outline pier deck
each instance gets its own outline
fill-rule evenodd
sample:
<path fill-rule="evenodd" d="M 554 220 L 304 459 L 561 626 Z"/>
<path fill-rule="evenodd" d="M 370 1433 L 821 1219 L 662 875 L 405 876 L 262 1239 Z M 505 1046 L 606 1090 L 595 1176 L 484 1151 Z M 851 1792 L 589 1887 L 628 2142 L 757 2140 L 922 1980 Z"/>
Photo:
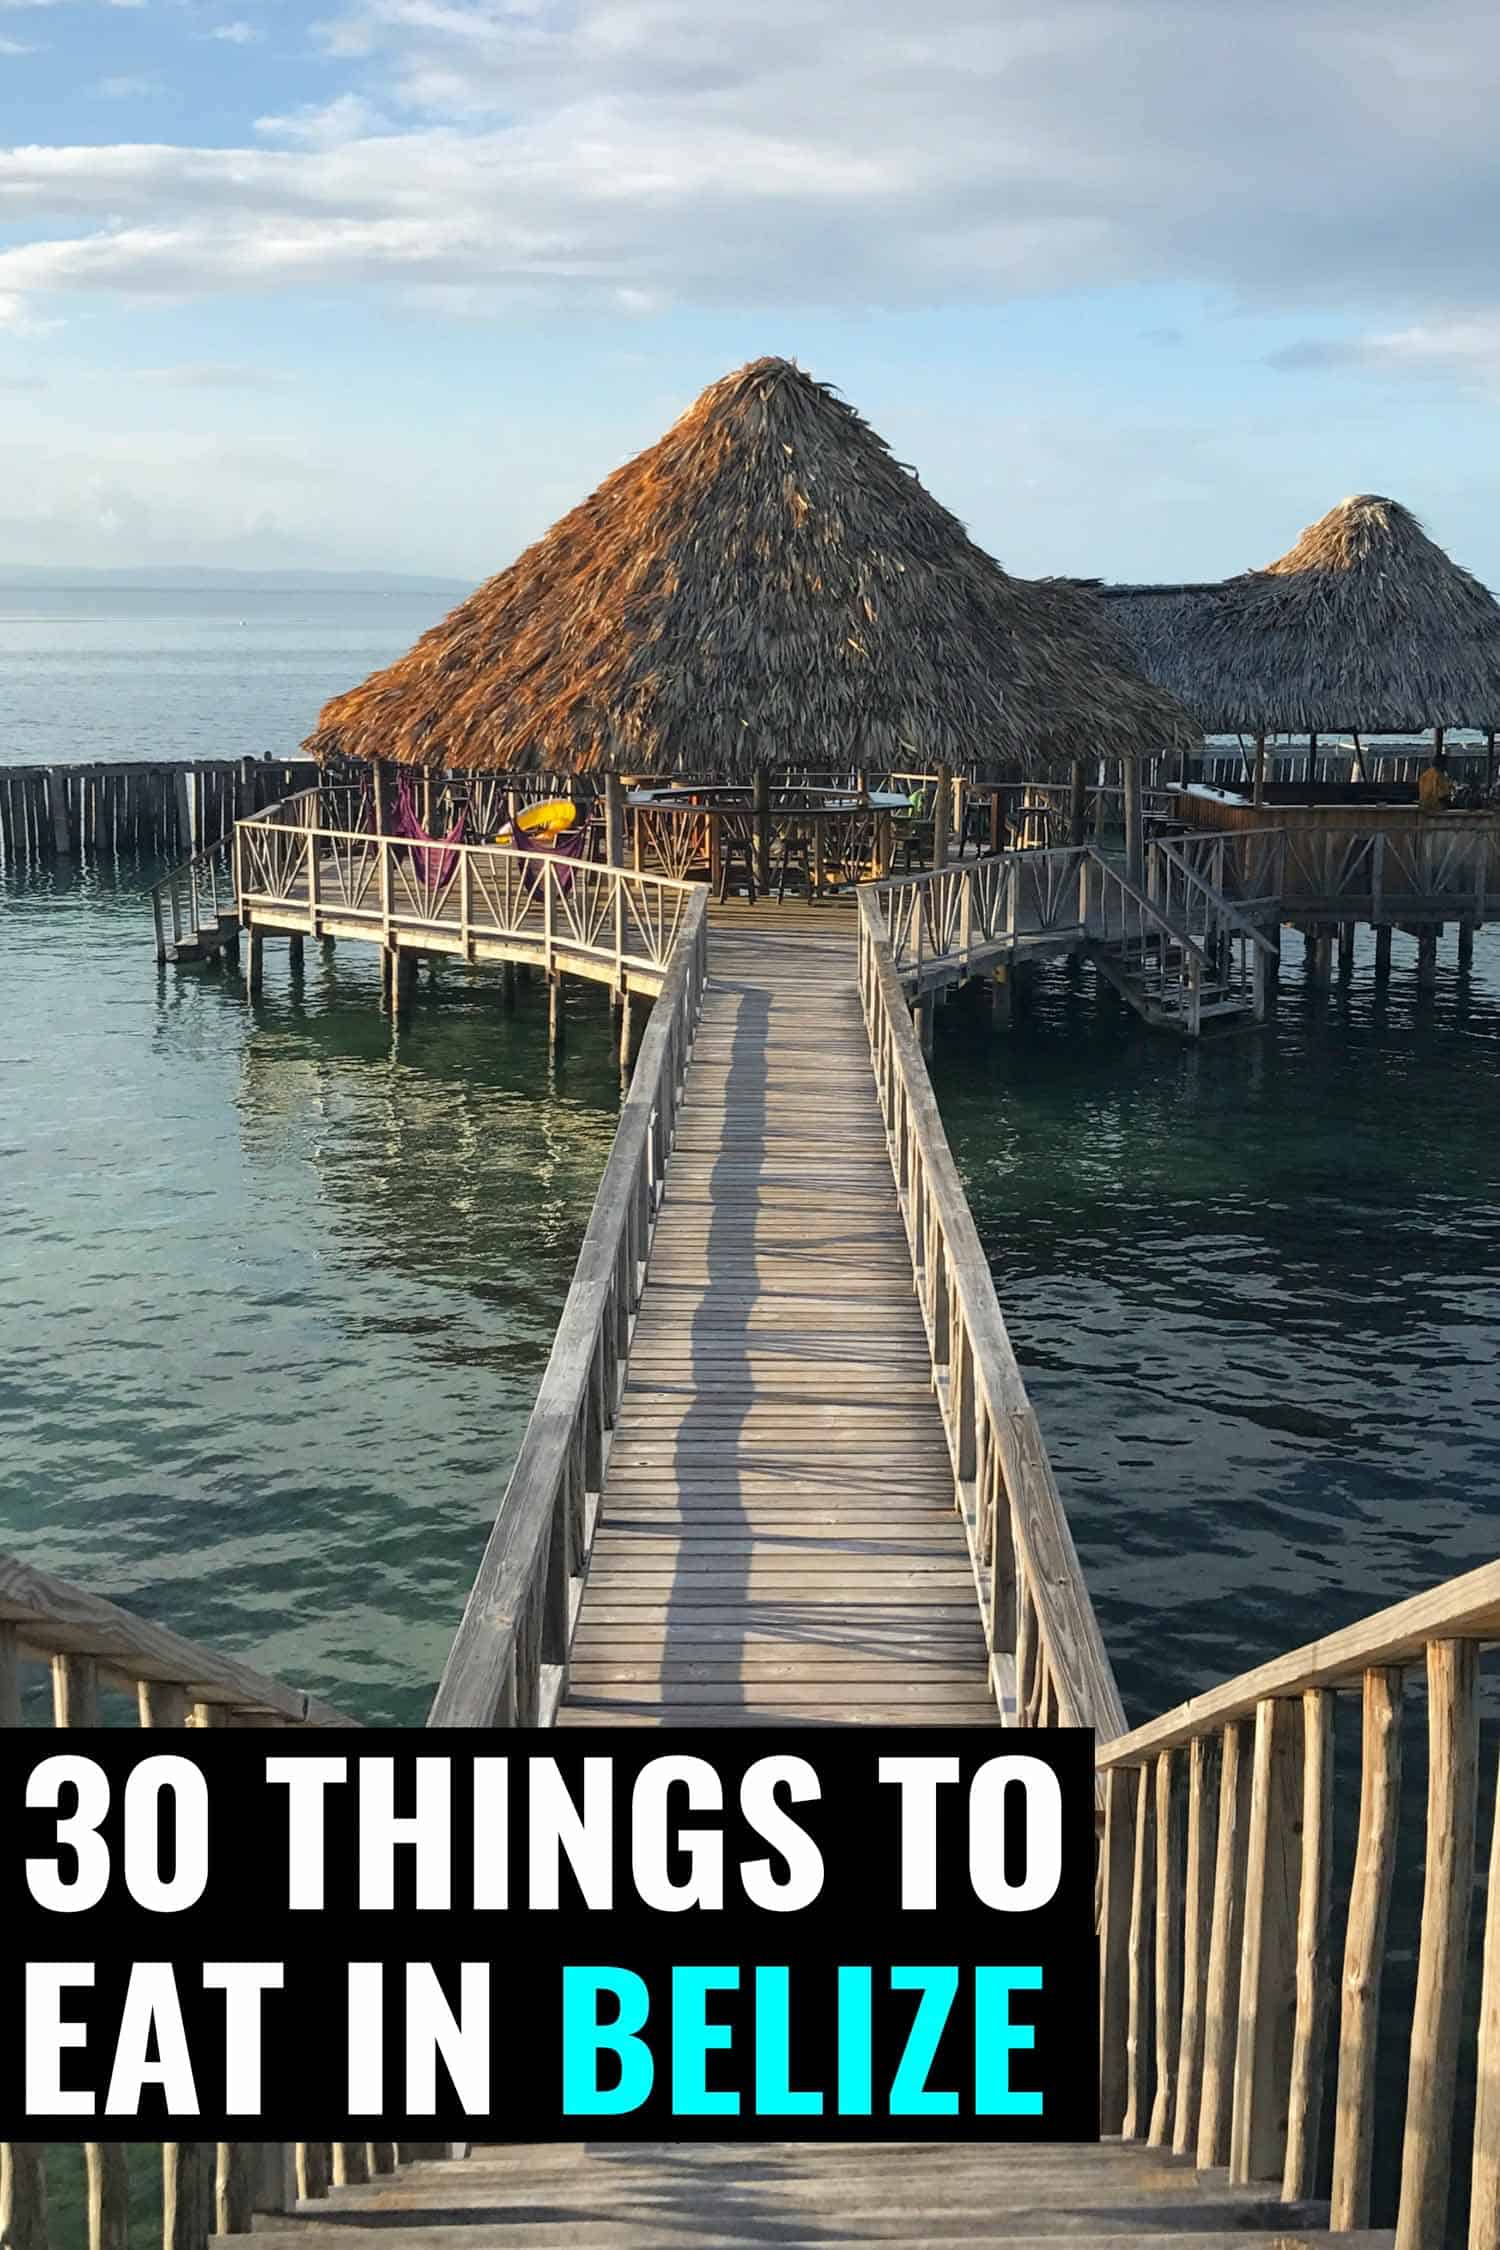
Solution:
<path fill-rule="evenodd" d="M 994 1723 L 998 1717 L 947 1445 L 860 1012 L 853 908 L 754 910 L 729 904 L 710 915 L 712 968 L 610 1451 L 601 1510 L 559 1724 L 707 1724 L 907 1721 Z"/>

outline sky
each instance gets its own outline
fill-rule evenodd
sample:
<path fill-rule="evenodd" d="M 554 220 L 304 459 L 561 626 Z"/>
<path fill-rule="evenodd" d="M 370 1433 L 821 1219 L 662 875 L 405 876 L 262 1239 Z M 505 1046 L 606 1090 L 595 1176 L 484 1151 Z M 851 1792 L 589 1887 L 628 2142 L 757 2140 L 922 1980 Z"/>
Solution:
<path fill-rule="evenodd" d="M 1339 497 L 1372 490 L 1404 500 L 1461 562 L 1500 586 L 1500 135 L 1500 13 L 1479 0 L 699 0 L 0 0 L 0 561 L 109 568 L 159 563 L 489 574 L 735 365 L 777 352 L 836 385 L 1007 568 L 1134 579 L 1217 576 L 1270 560 Z"/>

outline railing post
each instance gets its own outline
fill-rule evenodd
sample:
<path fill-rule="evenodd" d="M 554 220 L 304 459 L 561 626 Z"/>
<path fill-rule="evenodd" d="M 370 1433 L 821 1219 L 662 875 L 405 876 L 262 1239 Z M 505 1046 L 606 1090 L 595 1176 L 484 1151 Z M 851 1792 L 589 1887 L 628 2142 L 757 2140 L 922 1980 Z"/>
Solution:
<path fill-rule="evenodd" d="M 1213 1903 L 1204 2012 L 1204 2055 L 1196 2154 L 1199 2169 L 1222 2167 L 1229 2159 L 1233 2076 L 1243 1944 L 1243 1923 L 1251 1777 L 1246 1727 L 1238 1721 L 1228 1723 L 1222 1731 Z"/>
<path fill-rule="evenodd" d="M 1331 2002 L 1329 1944 L 1333 1811 L 1333 1693 L 1314 1689 L 1303 1695 L 1303 1797 L 1302 1848 L 1296 1946 L 1296 2016 L 1291 2066 L 1287 2142 L 1282 2191 L 1285 2202 L 1307 2201 L 1316 2194 L 1328 2025 Z"/>
<path fill-rule="evenodd" d="M 1281 2178 L 1285 2166 L 1290 2071 L 1296 1995 L 1296 1904 L 1299 1893 L 1302 1790 L 1301 1714 L 1295 1701 L 1270 1697 L 1257 1706 L 1256 1717 L 1230 2168 L 1232 2181 Z"/>
<path fill-rule="evenodd" d="M 1104 1833 L 1102 1845 L 1100 1944 L 1100 2129 L 1106 2136 L 1121 2131 L 1127 2104 L 1127 2044 L 1129 2025 L 1131 1914 L 1138 1782 L 1133 1769 L 1111 1767 L 1104 1776 Z"/>
<path fill-rule="evenodd" d="M 1474 1864 L 1478 1737 L 1476 1646 L 1472 1641 L 1439 1640 L 1428 1645 L 1429 1757 L 1424 1894 L 1417 1981 L 1414 2006 L 1396 2250 L 1425 2250 L 1446 2239 L 1454 2102 Z"/>
<path fill-rule="evenodd" d="M 1169 2146 L 1172 2138 L 1181 2022 L 1181 1873 L 1178 1856 L 1173 1779 L 1174 1753 L 1169 1749 L 1159 1753 L 1155 1762 L 1155 1855 L 1156 1901 L 1154 1947 L 1155 2090 L 1148 2139 L 1152 2146 Z"/>
<path fill-rule="evenodd" d="M 1177 2058 L 1176 2107 L 1171 2145 L 1177 2153 L 1190 2154 L 1196 2146 L 1204 2048 L 1204 2016 L 1213 1906 L 1214 1811 L 1209 1788 L 1209 1739 L 1198 1735 L 1189 1746 L 1183 1926 L 1182 2013 Z"/>
<path fill-rule="evenodd" d="M 1367 1671 L 1363 1684 L 1362 1778 L 1359 1823 L 1344 1954 L 1330 2226 L 1334 2231 L 1353 2231 L 1368 2224 L 1375 2113 L 1375 2066 L 1380 1990 L 1398 1823 L 1402 1756 L 1400 1671 L 1390 1668 Z"/>

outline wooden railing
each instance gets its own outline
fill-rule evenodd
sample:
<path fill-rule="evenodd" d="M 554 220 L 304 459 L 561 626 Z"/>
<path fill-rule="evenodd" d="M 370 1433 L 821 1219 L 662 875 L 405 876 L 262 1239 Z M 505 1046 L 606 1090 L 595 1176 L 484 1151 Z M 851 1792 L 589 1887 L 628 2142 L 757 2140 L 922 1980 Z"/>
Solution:
<path fill-rule="evenodd" d="M 1212 876 L 1226 874 L 1224 846 L 1229 838 L 1154 839 L 1147 844 L 1146 892 L 1173 927 L 1189 933 L 1210 965 L 1219 995 L 1243 1000 L 1258 1019 L 1266 1015 L 1271 983 L 1280 960 L 1279 943 L 1256 917 L 1269 918 L 1272 931 L 1280 929 L 1280 893 L 1241 902 L 1226 896 Z M 1182 844 L 1189 843 L 1218 845 L 1217 861 L 1209 851 L 1183 852 Z M 1276 838 L 1266 838 L 1262 857 L 1273 871 Z"/>
<path fill-rule="evenodd" d="M 1124 1731 L 1124 1714 L 1035 1413 L 1029 1401 L 909 1015 L 909 1007 L 875 895 L 859 893 L 859 987 L 873 1065 L 955 1479 L 956 1503 L 966 1531 L 993 1677 L 1001 1686 L 994 1660 L 1015 1653 L 1015 1725 L 1093 1726 L 1104 1741 Z"/>
<path fill-rule="evenodd" d="M 1100 1883 L 1102 2129 L 1228 2167 L 1233 2181 L 1279 2181 L 1286 2200 L 1311 2198 L 1330 2177 L 1333 2229 L 1368 2225 L 1376 2125 L 1376 2056 L 1388 1909 L 1398 1876 L 1424 1879 L 1414 2000 L 1397 2039 L 1410 2047 L 1396 2230 L 1397 2250 L 1445 2250 L 1459 2238 L 1450 2229 L 1454 2097 L 1460 2058 L 1468 2045 L 1465 1981 L 1470 1912 L 1476 1882 L 1477 1650 L 1500 1640 L 1500 1563 L 1492 1563 L 1235 1679 L 1100 1748 L 1106 1807 Z M 1500 1829 L 1490 1867 L 1478 2016 L 1477 2105 L 1469 2154 L 1471 2250 L 1500 2245 Z M 1333 1757 L 1335 1698 L 1360 1697 L 1363 1769 L 1350 1896 L 1335 1911 Z M 1428 1775 L 1425 1837 L 1404 1838 L 1398 1820 L 1407 1679 L 1427 1686 Z M 1331 2034 L 1337 2028 L 1331 2150 L 1319 2150 Z"/>
<path fill-rule="evenodd" d="M 204 2250 L 215 2235 L 252 2234 L 257 2216 L 294 2213 L 300 2200 L 326 2199 L 330 2187 L 395 2173 L 401 2164 L 449 2154 L 449 2144 L 255 2144 L 86 2144 L 82 2151 L 82 2179 L 77 2178 L 77 2146 L 49 2150 L 45 2144 L 0 2144 L 0 2245 L 5 2250 L 123 2250 L 141 2237 L 130 2226 L 133 2204 L 138 2215 L 144 2187 L 152 2207 L 153 2235 L 165 2250 Z M 59 2205 L 72 2206 L 66 2234 L 56 2231 Z"/>
<path fill-rule="evenodd" d="M 166 962 L 170 950 L 195 941 L 200 931 L 217 926 L 222 916 L 237 914 L 233 835 L 218 838 L 173 868 L 150 888 L 157 962 Z"/>
<path fill-rule="evenodd" d="M 566 1687 L 568 1652 L 582 1592 L 611 1438 L 707 974 L 707 896 L 701 887 L 688 893 L 666 975 L 646 1030 L 535 1405 L 429 1716 L 432 1726 L 543 1726 L 551 1724 Z"/>
<path fill-rule="evenodd" d="M 1100 948 L 1161 1006 L 1196 1032 L 1205 993 L 1217 987 L 1217 964 L 1192 931 L 1090 844 L 1053 851 L 1019 851 L 993 855 L 867 886 L 861 891 L 888 943 L 892 969 L 907 991 L 919 994 L 1021 953 L 1089 942 Z"/>
<path fill-rule="evenodd" d="M 1082 938 L 1084 923 L 1081 884 L 1093 851 L 1085 846 L 1051 851 L 1018 851 L 991 855 L 865 886 L 859 896 L 876 913 L 898 977 L 915 991 L 967 973 L 971 964 L 1023 940 Z"/>
<path fill-rule="evenodd" d="M 655 993 L 686 922 L 693 885 L 546 851 L 518 851 L 495 845 L 429 843 L 338 823 L 354 814 L 353 793 L 327 789 L 305 793 L 238 825 L 235 834 L 235 890 L 243 919 L 288 931 L 365 936 L 378 943 L 447 952 L 469 960 L 497 953 Z"/>
<path fill-rule="evenodd" d="M 135 1698 L 140 1725 L 348 1726 L 356 1724 L 330 1707 L 243 1664 L 175 1634 L 11 1556 L 0 1554 L 0 1726 L 22 1723 L 22 1666 L 41 1662 L 51 1669 L 53 1723 L 59 1726 L 91 1726 L 100 1723 L 100 1689 L 123 1690 Z"/>
<path fill-rule="evenodd" d="M 106 854 L 184 855 L 229 832 L 234 823 L 296 787 L 300 777 L 315 772 L 308 760 L 237 760 L 123 761 L 37 767 L 0 765 L 0 863 L 39 865 L 61 858 L 89 859 Z"/>
<path fill-rule="evenodd" d="M 20 1726 L 26 1718 L 25 1673 L 35 1666 L 50 1670 L 50 1720 L 56 1727 L 97 1727 L 112 1693 L 131 1696 L 140 1726 L 345 1727 L 357 1724 L 325 1703 L 9 1556 L 0 1556 L 0 1726 Z M 163 2250 L 202 2250 L 212 2233 L 249 2233 L 253 2212 L 288 2212 L 297 2194 L 322 2195 L 332 2172 L 328 2152 L 311 2147 L 253 2144 L 86 2145 L 82 2175 L 64 2183 L 78 2206 L 65 2237 L 54 2233 L 48 2210 L 48 2152 L 42 2144 L 0 2144 L 0 2246 L 13 2250 L 124 2250 L 132 2191 L 131 2173 L 159 2184 Z M 63 2182 L 54 2182 L 53 2204 L 63 2199 Z M 76 2150 L 59 2157 L 76 2165 Z"/>

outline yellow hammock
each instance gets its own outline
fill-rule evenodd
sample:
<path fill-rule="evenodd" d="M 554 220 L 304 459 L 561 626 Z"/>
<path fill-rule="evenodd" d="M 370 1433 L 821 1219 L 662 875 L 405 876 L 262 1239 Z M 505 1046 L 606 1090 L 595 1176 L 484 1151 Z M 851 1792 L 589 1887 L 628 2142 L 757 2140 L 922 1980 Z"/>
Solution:
<path fill-rule="evenodd" d="M 570 799 L 556 798 L 537 802 L 521 810 L 513 823 L 507 822 L 494 838 L 497 843 L 507 844 L 513 841 L 513 830 L 523 838 L 537 838 L 560 834 L 574 826 L 578 817 L 578 806 Z"/>

